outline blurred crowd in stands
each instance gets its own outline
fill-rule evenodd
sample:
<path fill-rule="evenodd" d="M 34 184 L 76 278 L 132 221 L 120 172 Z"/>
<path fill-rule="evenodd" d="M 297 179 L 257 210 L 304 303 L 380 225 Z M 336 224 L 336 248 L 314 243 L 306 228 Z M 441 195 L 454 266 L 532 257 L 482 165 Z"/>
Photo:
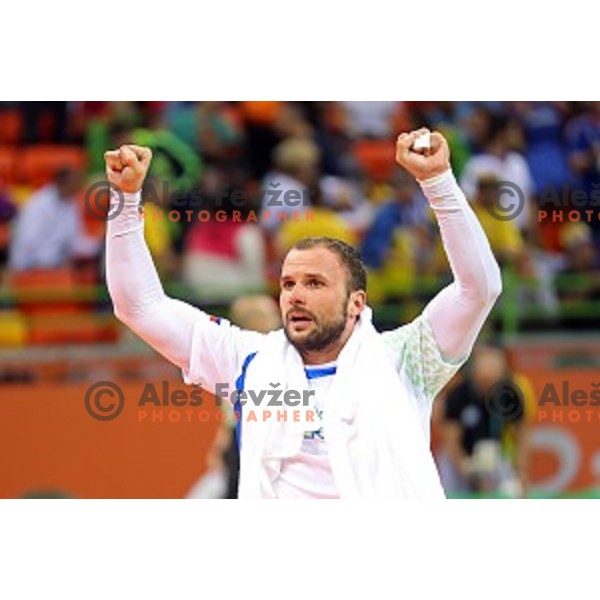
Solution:
<path fill-rule="evenodd" d="M 276 292 L 277 270 L 282 256 L 295 241 L 309 235 L 331 235 L 359 247 L 368 267 L 371 304 L 427 298 L 449 280 L 449 270 L 435 223 L 417 184 L 394 164 L 394 140 L 399 132 L 423 126 L 442 131 L 451 145 L 453 169 L 481 221 L 500 263 L 516 277 L 515 305 L 517 312 L 531 307 L 552 317 L 563 303 L 592 302 L 600 298 L 600 210 L 600 127 L 600 102 L 40 102 L 0 103 L 0 264 L 6 285 L 40 269 L 86 268 L 87 277 L 102 282 L 103 223 L 90 209 L 86 189 L 104 179 L 103 152 L 127 142 L 151 147 L 155 155 L 145 194 L 146 236 L 164 281 L 180 283 L 204 301 L 227 304 L 244 292 Z M 524 209 L 512 218 L 498 220 L 493 211 L 503 181 L 513 182 L 523 193 Z M 296 202 L 283 207 L 289 219 L 275 219 L 268 204 L 286 196 Z M 217 211 L 229 218 L 216 219 Z"/>

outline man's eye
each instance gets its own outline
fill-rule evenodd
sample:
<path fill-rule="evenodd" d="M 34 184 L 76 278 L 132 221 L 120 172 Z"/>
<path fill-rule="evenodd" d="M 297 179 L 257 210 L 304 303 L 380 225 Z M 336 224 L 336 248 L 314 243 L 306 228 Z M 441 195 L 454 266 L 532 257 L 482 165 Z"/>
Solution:
<path fill-rule="evenodd" d="M 322 286 L 322 282 L 317 280 L 311 280 L 308 285 L 311 287 L 315 288 L 316 287 L 320 287 Z"/>
<path fill-rule="evenodd" d="M 282 284 L 282 288 L 286 290 L 292 289 L 294 284 L 290 281 L 287 281 Z"/>

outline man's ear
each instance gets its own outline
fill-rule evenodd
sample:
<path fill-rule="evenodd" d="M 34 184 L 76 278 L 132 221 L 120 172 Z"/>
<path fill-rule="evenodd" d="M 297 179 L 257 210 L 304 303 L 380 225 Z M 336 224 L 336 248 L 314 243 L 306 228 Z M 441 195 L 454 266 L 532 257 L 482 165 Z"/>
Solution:
<path fill-rule="evenodd" d="M 358 317 L 363 310 L 366 304 L 366 292 L 362 290 L 359 290 L 351 293 L 348 312 L 350 316 L 354 318 Z"/>

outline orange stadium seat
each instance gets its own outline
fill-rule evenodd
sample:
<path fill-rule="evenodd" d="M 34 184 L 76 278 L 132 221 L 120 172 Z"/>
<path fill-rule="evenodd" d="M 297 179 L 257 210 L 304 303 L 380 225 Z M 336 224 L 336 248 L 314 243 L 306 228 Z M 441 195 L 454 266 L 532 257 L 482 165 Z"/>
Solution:
<path fill-rule="evenodd" d="M 84 169 L 86 165 L 86 158 L 85 151 L 80 147 L 61 146 L 41 145 L 27 148 L 21 151 L 18 161 L 19 170 L 18 175 L 20 180 L 34 186 L 44 185 L 52 181 L 58 169 L 68 167 L 76 169 Z"/>
<path fill-rule="evenodd" d="M 49 315 L 31 315 L 28 320 L 28 344 L 33 345 L 64 344 L 80 344 L 113 343 L 118 340 L 119 332 L 118 322 L 111 316 L 101 316 L 93 314 L 71 315 L 61 321 Z"/>
<path fill-rule="evenodd" d="M 117 341 L 119 333 L 118 321 L 111 315 L 97 314 L 94 310 L 95 286 L 90 279 L 91 275 L 85 272 L 81 273 L 68 268 L 11 273 L 8 278 L 8 285 L 20 317 L 27 325 L 27 343 L 32 345 L 113 342 Z"/>
<path fill-rule="evenodd" d="M 387 140 L 362 140 L 354 143 L 352 147 L 352 151 L 355 158 L 368 176 L 377 181 L 381 181 L 388 180 L 392 174 L 395 165 L 394 154 L 394 143 Z"/>
<path fill-rule="evenodd" d="M 17 144 L 21 138 L 23 127 L 23 118 L 20 112 L 15 109 L 9 109 L 5 110 L 0 110 L 0 144 Z"/>
<path fill-rule="evenodd" d="M 6 184 L 11 184 L 15 181 L 16 173 L 16 152 L 12 147 L 0 146 L 0 182 Z"/>
<path fill-rule="evenodd" d="M 82 291 L 85 295 L 86 288 L 81 286 L 76 273 L 67 267 L 57 269 L 43 269 L 10 273 L 7 282 L 12 294 L 19 309 L 26 314 L 42 314 L 69 315 L 89 312 L 90 300 L 81 297 Z"/>

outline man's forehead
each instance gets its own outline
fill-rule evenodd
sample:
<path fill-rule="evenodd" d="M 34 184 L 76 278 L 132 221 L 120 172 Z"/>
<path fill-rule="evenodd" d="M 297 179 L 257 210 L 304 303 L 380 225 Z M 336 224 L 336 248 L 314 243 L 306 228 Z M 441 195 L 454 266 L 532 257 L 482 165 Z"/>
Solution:
<path fill-rule="evenodd" d="M 315 247 L 303 250 L 293 249 L 289 251 L 282 266 L 282 277 L 294 275 L 310 274 L 337 275 L 343 268 L 341 262 L 335 254 L 327 248 L 321 247 Z"/>

